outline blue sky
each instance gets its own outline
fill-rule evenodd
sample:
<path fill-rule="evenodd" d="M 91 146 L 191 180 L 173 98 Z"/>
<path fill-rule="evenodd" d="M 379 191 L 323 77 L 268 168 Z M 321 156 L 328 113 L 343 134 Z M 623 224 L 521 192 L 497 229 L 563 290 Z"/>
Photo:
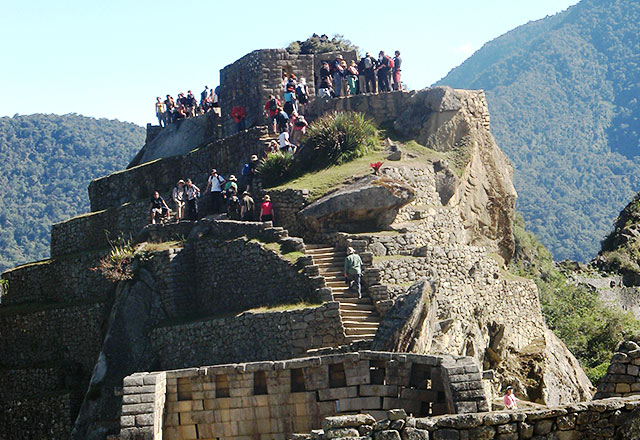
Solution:
<path fill-rule="evenodd" d="M 217 86 L 221 68 L 254 49 L 284 47 L 293 40 L 304 39 L 313 33 L 342 34 L 365 51 L 401 50 L 403 55 L 403 78 L 410 88 L 423 88 L 440 79 L 488 41 L 518 26 L 559 12 L 574 4 L 578 0 L 538 0 L 534 2 L 503 0 L 396 1 L 342 2 L 321 2 L 225 1 L 183 0 L 163 1 L 64 1 L 4 0 L 1 5 L 0 28 L 3 46 L 0 54 L 0 116 L 37 113 L 74 113 L 133 122 L 141 125 L 155 121 L 154 108 L 155 97 L 191 89 L 198 94 L 206 84 Z"/>

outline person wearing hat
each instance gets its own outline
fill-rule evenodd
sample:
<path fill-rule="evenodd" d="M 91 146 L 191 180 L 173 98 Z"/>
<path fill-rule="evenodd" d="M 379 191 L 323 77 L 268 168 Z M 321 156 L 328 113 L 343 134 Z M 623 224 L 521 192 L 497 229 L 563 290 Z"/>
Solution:
<path fill-rule="evenodd" d="M 237 197 L 238 190 L 237 179 L 234 175 L 230 175 L 228 181 L 224 186 L 224 196 L 226 200 L 226 210 L 229 215 L 229 206 L 232 201 L 236 202 L 238 198 Z M 238 211 L 239 213 L 239 208 Z"/>
<path fill-rule="evenodd" d="M 252 185 L 253 187 L 253 182 L 259 162 L 257 155 L 253 154 L 250 158 L 250 161 L 247 163 L 245 163 L 242 169 L 242 175 L 244 179 L 245 189 L 247 191 L 251 191 Z"/>
<path fill-rule="evenodd" d="M 504 404 L 506 409 L 511 410 L 516 410 L 517 408 L 517 401 L 515 396 L 513 393 L 513 387 L 509 385 L 506 389 L 506 393 L 504 397 Z"/>
<path fill-rule="evenodd" d="M 176 206 L 176 221 L 180 221 L 184 218 L 185 208 L 185 201 L 186 199 L 184 187 L 185 183 L 181 178 L 177 183 L 176 187 L 173 188 L 172 198 Z"/>
<path fill-rule="evenodd" d="M 244 191 L 240 200 L 240 216 L 242 221 L 254 221 L 255 203 L 248 191 Z"/>
<path fill-rule="evenodd" d="M 269 221 L 273 221 L 274 216 L 273 215 L 273 207 L 271 203 L 270 195 L 265 195 L 263 199 L 263 203 L 261 205 L 259 216 L 259 221 L 264 222 Z"/>
<path fill-rule="evenodd" d="M 362 262 L 360 256 L 356 253 L 354 248 L 348 246 L 347 251 L 347 256 L 344 265 L 344 275 L 349 285 L 349 289 L 357 293 L 359 299 L 361 296 L 361 284 Z"/>
<path fill-rule="evenodd" d="M 200 189 L 196 185 L 192 183 L 191 179 L 187 179 L 185 185 L 186 207 L 186 214 L 189 220 L 196 221 L 198 218 L 198 208 L 197 199 L 200 194 Z"/>
<path fill-rule="evenodd" d="M 212 169 L 211 174 L 208 179 L 208 183 L 205 192 L 206 194 L 210 194 L 211 202 L 210 204 L 211 208 L 211 214 L 220 213 L 224 205 L 223 186 L 226 181 L 221 175 L 219 175 L 216 169 Z"/>
<path fill-rule="evenodd" d="M 342 55 L 339 54 L 336 58 L 332 63 L 331 67 L 331 71 L 333 75 L 333 80 L 334 84 L 333 85 L 335 96 L 340 97 L 343 86 L 343 82 L 344 70 L 343 64 L 344 60 Z"/>

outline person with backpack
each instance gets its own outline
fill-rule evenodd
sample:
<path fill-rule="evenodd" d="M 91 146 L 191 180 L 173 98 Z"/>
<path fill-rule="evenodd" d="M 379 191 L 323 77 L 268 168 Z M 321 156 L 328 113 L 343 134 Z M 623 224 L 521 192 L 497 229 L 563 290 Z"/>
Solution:
<path fill-rule="evenodd" d="M 236 105 L 232 110 L 231 114 L 235 121 L 238 134 L 246 129 L 245 125 L 246 113 L 244 106 L 240 105 Z"/>
<path fill-rule="evenodd" d="M 293 125 L 293 129 L 292 140 L 293 144 L 297 146 L 300 145 L 301 141 L 303 137 L 306 132 L 308 125 L 308 123 L 303 115 L 296 115 Z"/>
<path fill-rule="evenodd" d="M 227 214 L 229 219 L 239 221 L 241 220 L 241 202 L 236 193 L 230 196 L 227 200 Z"/>
<path fill-rule="evenodd" d="M 237 195 L 238 191 L 237 178 L 233 175 L 229 175 L 229 180 L 225 183 L 224 188 L 224 194 L 227 199 L 235 195 Z"/>
<path fill-rule="evenodd" d="M 361 83 L 361 90 L 366 88 L 366 93 L 377 93 L 375 69 L 377 68 L 377 61 L 373 58 L 369 52 L 367 52 L 365 57 L 361 61 L 365 79 L 365 87 L 363 88 Z"/>
<path fill-rule="evenodd" d="M 226 181 L 223 177 L 218 174 L 216 169 L 212 169 L 211 174 L 208 179 L 208 183 L 205 192 L 206 194 L 210 194 L 211 205 L 211 214 L 215 214 L 220 213 L 224 202 L 223 190 L 223 186 Z"/>
<path fill-rule="evenodd" d="M 361 258 L 351 246 L 347 250 L 347 256 L 344 265 L 344 274 L 349 286 L 349 290 L 354 291 L 361 299 L 361 284 L 362 262 Z"/>
<path fill-rule="evenodd" d="M 393 76 L 393 90 L 402 90 L 401 77 L 401 66 L 402 60 L 400 56 L 400 51 L 396 50 L 395 52 L 395 56 L 393 59 L 393 70 L 392 68 Z"/>
<path fill-rule="evenodd" d="M 309 102 L 309 95 L 307 86 L 305 78 L 301 78 L 300 81 L 295 90 L 296 97 L 298 104 L 298 114 L 304 114 L 304 109 L 305 105 Z"/>
<path fill-rule="evenodd" d="M 378 78 L 378 83 L 380 92 L 390 92 L 390 79 L 391 71 L 393 68 L 393 60 L 389 56 L 385 55 L 385 51 L 380 51 L 379 55 Z"/>
<path fill-rule="evenodd" d="M 288 131 L 289 116 L 282 108 L 278 108 L 278 112 L 274 118 L 274 120 L 276 123 L 277 129 L 277 133 L 281 133 L 287 131 Z"/>
<path fill-rule="evenodd" d="M 265 104 L 264 109 L 264 115 L 267 120 L 269 124 L 270 132 L 276 134 L 276 116 L 279 113 L 281 105 L 280 101 L 273 95 L 269 95 L 268 99 Z"/>
<path fill-rule="evenodd" d="M 208 85 L 205 85 L 205 89 L 201 92 L 201 96 L 200 105 L 202 109 L 202 111 L 206 113 L 207 109 L 206 102 L 207 104 L 207 99 L 209 98 L 210 90 Z"/>
<path fill-rule="evenodd" d="M 251 157 L 249 162 L 244 164 L 241 173 L 243 177 L 246 191 L 251 191 L 257 168 L 259 163 L 258 156 L 254 154 Z"/>
<path fill-rule="evenodd" d="M 245 191 L 240 199 L 240 216 L 242 221 L 254 221 L 255 203 L 249 192 Z"/>
<path fill-rule="evenodd" d="M 337 97 L 341 96 L 343 85 L 344 69 L 342 63 L 344 61 L 343 56 L 339 54 L 336 58 L 331 65 L 331 70 L 334 84 L 333 85 L 335 96 Z"/>

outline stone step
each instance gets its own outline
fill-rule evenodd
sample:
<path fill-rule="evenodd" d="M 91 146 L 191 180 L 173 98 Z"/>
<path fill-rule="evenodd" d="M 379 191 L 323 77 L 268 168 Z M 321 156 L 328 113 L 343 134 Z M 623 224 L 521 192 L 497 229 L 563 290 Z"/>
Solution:
<path fill-rule="evenodd" d="M 333 270 L 338 271 L 343 271 L 344 269 L 344 264 L 339 262 L 333 261 L 329 261 L 325 262 L 321 262 L 317 263 L 317 264 L 321 270 L 325 270 L 329 271 Z"/>
<path fill-rule="evenodd" d="M 307 244 L 307 249 L 320 249 L 318 248 L 325 249 L 334 249 L 331 245 L 327 244 L 323 244 L 314 243 L 310 244 Z"/>
<path fill-rule="evenodd" d="M 341 297 L 339 301 L 341 305 L 344 304 L 369 305 L 371 305 L 371 302 L 369 298 L 358 298 L 354 296 L 344 296 L 346 297 Z"/>
<path fill-rule="evenodd" d="M 311 247 L 312 248 L 307 247 L 307 253 L 311 254 L 332 253 L 339 251 L 335 248 L 331 247 L 315 247 L 317 248 Z"/>
<path fill-rule="evenodd" d="M 346 319 L 367 319 L 370 317 L 379 320 L 377 312 L 370 310 L 347 309 L 343 309 L 339 312 L 341 316 Z"/>
<path fill-rule="evenodd" d="M 339 303 L 340 314 L 344 310 L 372 311 L 376 313 L 376 307 L 370 304 L 356 303 L 344 302 L 340 301 Z"/>
<path fill-rule="evenodd" d="M 376 333 L 377 328 L 373 329 L 348 328 L 345 328 L 345 334 L 348 336 L 358 336 L 366 338 L 374 338 Z"/>
<path fill-rule="evenodd" d="M 365 328 L 375 330 L 377 330 L 378 327 L 380 322 L 368 320 L 370 321 L 343 320 L 343 324 L 345 328 Z"/>

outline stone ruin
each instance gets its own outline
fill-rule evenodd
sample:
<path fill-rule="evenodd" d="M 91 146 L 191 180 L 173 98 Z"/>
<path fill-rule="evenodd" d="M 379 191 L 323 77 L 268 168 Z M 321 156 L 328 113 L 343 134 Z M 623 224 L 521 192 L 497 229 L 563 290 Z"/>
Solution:
<path fill-rule="evenodd" d="M 372 437 L 376 439 L 541 438 L 598 438 L 629 431 L 638 402 L 632 396 L 588 403 L 593 388 L 575 358 L 544 324 L 535 283 L 506 274 L 504 264 L 513 254 L 512 221 L 516 197 L 510 164 L 491 137 L 489 113 L 483 92 L 437 88 L 311 101 L 310 118 L 335 110 L 357 110 L 428 148 L 422 157 L 392 145 L 379 178 L 396 197 L 380 196 L 378 210 L 362 209 L 350 201 L 350 189 L 373 182 L 337 183 L 333 198 L 310 189 L 269 189 L 276 213 L 276 223 L 237 222 L 209 217 L 196 222 L 148 226 L 148 195 L 155 188 L 165 197 L 179 178 L 191 177 L 202 189 L 212 165 L 225 174 L 236 173 L 251 154 L 261 154 L 270 139 L 260 113 L 267 94 L 279 94 L 282 70 L 313 79 L 317 63 L 327 56 L 292 56 L 281 50 L 254 51 L 221 71 L 222 117 L 159 130 L 150 127 L 146 144 L 127 170 L 93 180 L 89 187 L 91 212 L 52 226 L 51 258 L 4 272 L 9 288 L 0 305 L 0 422 L 2 438 L 143 439 L 284 439 L 299 433 L 305 438 Z M 110 243 L 119 236 L 130 237 L 137 250 L 131 279 L 113 284 L 92 270 L 110 250 Z M 364 299 L 351 298 L 340 274 L 347 245 L 355 248 L 363 258 Z M 553 407 L 512 413 L 490 412 L 505 383 L 513 384 L 519 398 Z M 237 102 L 248 108 L 250 129 L 231 136 L 228 113 Z M 377 218 L 389 206 L 396 216 Z"/>

